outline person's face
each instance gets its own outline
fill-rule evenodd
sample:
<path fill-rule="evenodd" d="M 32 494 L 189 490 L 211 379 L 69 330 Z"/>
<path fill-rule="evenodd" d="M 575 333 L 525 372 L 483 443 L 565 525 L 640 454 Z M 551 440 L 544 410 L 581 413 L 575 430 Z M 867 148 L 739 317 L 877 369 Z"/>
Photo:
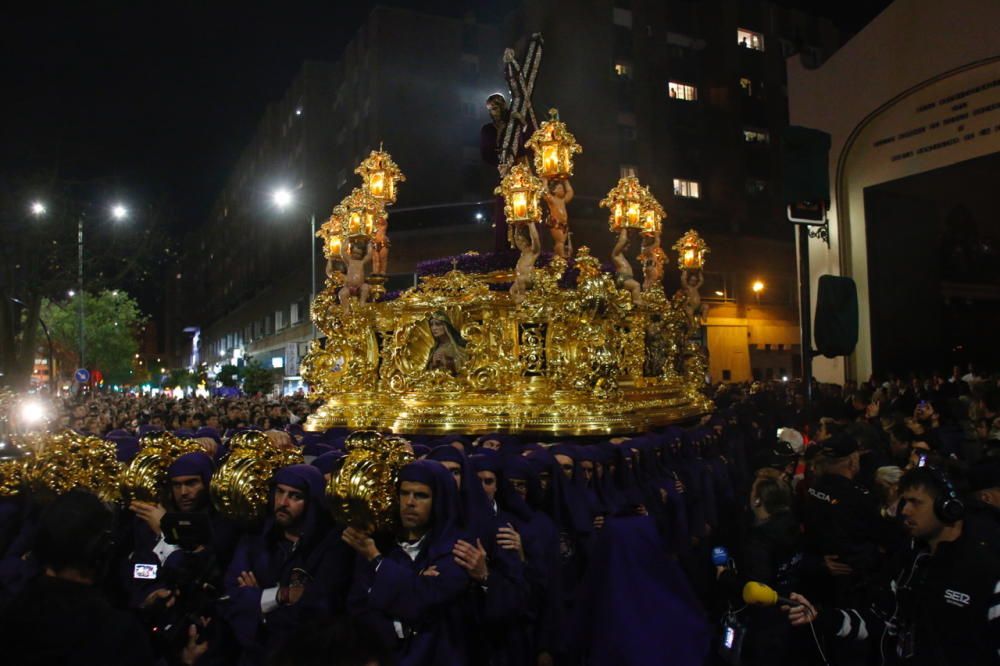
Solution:
<path fill-rule="evenodd" d="M 486 106 L 491 117 L 494 121 L 502 119 L 503 111 L 506 105 L 497 98 L 492 98 L 486 102 Z"/>
<path fill-rule="evenodd" d="M 490 439 L 485 441 L 481 444 L 482 448 L 492 450 L 499 451 L 501 447 L 501 443 L 494 439 Z"/>
<path fill-rule="evenodd" d="M 552 193 L 556 196 L 562 198 L 565 194 L 565 185 L 561 182 L 556 182 L 552 189 Z"/>
<path fill-rule="evenodd" d="M 206 492 L 206 487 L 201 477 L 197 475 L 182 476 L 172 477 L 170 481 L 173 501 L 180 512 L 192 512 L 202 507 Z"/>
<path fill-rule="evenodd" d="M 589 484 L 592 480 L 594 475 L 595 469 L 594 463 L 588 460 L 584 460 L 579 462 L 579 465 L 585 481 Z"/>
<path fill-rule="evenodd" d="M 509 479 L 512 489 L 524 500 L 527 501 L 527 484 L 526 480 L 522 479 Z"/>
<path fill-rule="evenodd" d="M 363 259 L 365 250 L 364 247 L 357 243 L 351 244 L 350 253 L 352 259 L 359 260 Z"/>
<path fill-rule="evenodd" d="M 572 479 L 573 471 L 573 460 L 569 456 L 562 454 L 555 454 L 554 456 L 567 479 Z"/>
<path fill-rule="evenodd" d="M 909 460 L 909 467 L 912 468 L 918 466 L 920 457 L 929 453 L 930 449 L 929 445 L 926 442 L 918 441 L 913 443 L 910 453 Z"/>
<path fill-rule="evenodd" d="M 274 496 L 274 510 L 275 522 L 284 529 L 289 529 L 298 525 L 304 514 L 306 506 L 306 498 L 304 493 L 298 488 L 284 484 L 277 484 Z"/>
<path fill-rule="evenodd" d="M 446 335 L 447 330 L 445 324 L 438 320 L 430 320 L 430 327 L 431 333 L 433 337 L 438 338 Z"/>
<path fill-rule="evenodd" d="M 399 488 L 400 518 L 401 524 L 404 530 L 411 531 L 425 530 L 430 525 L 432 502 L 432 490 L 429 485 L 417 482 L 402 481 Z"/>
<path fill-rule="evenodd" d="M 922 540 L 926 540 L 935 536 L 943 529 L 944 525 L 937 517 L 933 508 L 934 500 L 924 487 L 906 489 L 902 494 L 903 505 L 901 510 L 904 526 L 912 537 Z"/>
<path fill-rule="evenodd" d="M 157 427 L 164 427 L 164 422 L 162 418 L 158 416 L 151 418 L 150 424 Z"/>
<path fill-rule="evenodd" d="M 457 486 L 461 489 L 462 477 L 462 469 L 460 464 L 450 461 L 441 461 L 440 464 L 446 468 L 452 475 L 455 480 Z"/>
<path fill-rule="evenodd" d="M 491 502 L 494 501 L 497 489 L 497 479 L 494 472 L 484 470 L 477 473 L 483 487 L 485 493 Z"/>

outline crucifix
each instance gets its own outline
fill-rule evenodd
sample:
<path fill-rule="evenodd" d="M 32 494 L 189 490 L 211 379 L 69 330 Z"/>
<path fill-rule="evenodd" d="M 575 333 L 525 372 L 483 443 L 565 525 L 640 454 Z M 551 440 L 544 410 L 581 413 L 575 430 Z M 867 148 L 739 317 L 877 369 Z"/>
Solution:
<path fill-rule="evenodd" d="M 518 62 L 513 49 L 506 49 L 503 56 L 505 77 L 510 93 L 510 104 L 503 94 L 495 93 L 488 98 L 486 104 L 491 116 L 491 122 L 483 126 L 481 133 L 481 153 L 484 161 L 498 168 L 501 178 L 505 175 L 512 165 L 525 155 L 524 143 L 526 134 L 537 127 L 531 98 L 542 57 L 543 41 L 541 34 L 535 33 L 530 37 L 523 62 Z M 495 251 L 509 250 L 510 244 L 506 220 L 503 213 L 503 198 L 498 196 L 494 209 Z"/>
<path fill-rule="evenodd" d="M 523 65 L 517 62 L 513 49 L 507 48 L 504 53 L 505 76 L 511 95 L 510 114 L 500 146 L 500 160 L 501 172 L 514 161 L 522 150 L 521 139 L 526 129 L 526 121 L 530 120 L 532 129 L 538 127 L 531 101 L 531 97 L 541 61 L 544 41 L 540 33 L 534 33 L 529 41 Z"/>

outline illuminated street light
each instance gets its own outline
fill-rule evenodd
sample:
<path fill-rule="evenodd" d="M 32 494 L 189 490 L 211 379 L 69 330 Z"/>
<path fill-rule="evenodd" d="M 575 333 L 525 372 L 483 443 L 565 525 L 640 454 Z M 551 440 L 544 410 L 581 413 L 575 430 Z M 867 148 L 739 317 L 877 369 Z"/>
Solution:
<path fill-rule="evenodd" d="M 37 201 L 32 202 L 30 206 L 31 213 L 36 217 L 40 217 L 46 214 L 47 209 L 43 202 L 35 200 Z"/>
<path fill-rule="evenodd" d="M 71 298 L 75 296 L 75 292 L 74 290 L 70 290 L 67 292 L 69 297 Z"/>
<path fill-rule="evenodd" d="M 752 289 L 754 293 L 758 294 L 764 290 L 765 286 L 763 282 L 757 279 L 752 285 Z"/>
<path fill-rule="evenodd" d="M 21 409 L 21 416 L 22 422 L 26 425 L 35 425 L 46 419 L 47 411 L 44 404 L 37 400 L 30 400 L 23 403 Z"/>
<path fill-rule="evenodd" d="M 115 203 L 111 208 L 111 215 L 114 220 L 119 221 L 125 219 L 128 215 L 128 210 L 123 204 L 119 203 Z"/>
<path fill-rule="evenodd" d="M 282 210 L 289 206 L 293 200 L 293 193 L 288 189 L 283 187 L 275 190 L 272 194 L 272 201 L 276 207 Z"/>

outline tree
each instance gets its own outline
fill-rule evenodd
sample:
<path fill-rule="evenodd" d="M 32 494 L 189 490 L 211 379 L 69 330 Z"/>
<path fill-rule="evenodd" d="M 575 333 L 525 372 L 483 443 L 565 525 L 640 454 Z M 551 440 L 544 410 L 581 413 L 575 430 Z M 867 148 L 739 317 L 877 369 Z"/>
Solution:
<path fill-rule="evenodd" d="M 0 372 L 4 373 L 3 382 L 17 388 L 27 388 L 40 340 L 38 321 L 44 299 L 56 300 L 77 287 L 77 252 L 78 224 L 83 220 L 85 239 L 84 265 L 85 287 L 94 291 L 125 284 L 137 285 L 150 279 L 151 272 L 168 261 L 169 240 L 163 234 L 162 206 L 155 206 L 133 211 L 128 220 L 117 223 L 110 219 L 105 206 L 96 202 L 111 188 L 109 184 L 61 181 L 54 171 L 44 169 L 30 173 L 3 174 L 0 178 L 0 277 Z M 44 208 L 33 214 L 28 204 L 43 192 Z"/>
<path fill-rule="evenodd" d="M 147 319 L 140 311 L 135 301 L 122 291 L 103 291 L 97 294 L 76 294 L 71 299 L 60 301 L 44 300 L 41 307 L 41 316 L 48 324 L 53 342 L 54 352 L 62 368 L 71 370 L 78 367 L 79 351 L 79 298 L 84 298 L 84 329 L 85 363 L 88 368 L 100 370 L 106 382 L 113 384 L 133 384 L 136 380 L 133 370 L 133 360 L 139 349 L 139 336 L 141 327 Z"/>
<path fill-rule="evenodd" d="M 237 366 L 230 364 L 222 365 L 216 376 L 218 381 L 222 386 L 232 388 L 239 386 L 240 370 Z"/>
<path fill-rule="evenodd" d="M 277 382 L 277 377 L 274 371 L 263 367 L 260 363 L 255 360 L 250 360 L 244 370 L 243 391 L 247 394 L 252 395 L 258 393 L 266 395 L 272 392 Z"/>

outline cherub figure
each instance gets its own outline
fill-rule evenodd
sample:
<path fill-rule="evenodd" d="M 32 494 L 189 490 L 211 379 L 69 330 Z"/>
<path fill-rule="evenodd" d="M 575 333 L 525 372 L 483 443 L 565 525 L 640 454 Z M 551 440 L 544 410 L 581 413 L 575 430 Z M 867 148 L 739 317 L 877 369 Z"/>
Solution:
<path fill-rule="evenodd" d="M 647 291 L 657 286 L 662 286 L 666 256 L 659 243 L 659 233 L 654 237 L 647 236 L 643 239 L 642 248 L 639 256 L 643 272 L 643 279 L 642 290 Z"/>
<path fill-rule="evenodd" d="M 376 275 L 387 275 L 387 265 L 390 243 L 387 232 L 388 224 L 387 217 L 381 216 L 377 222 L 372 247 L 373 251 L 372 262 L 372 272 Z"/>
<path fill-rule="evenodd" d="M 341 248 L 342 258 L 347 269 L 345 286 L 340 289 L 338 297 L 341 305 L 346 308 L 350 308 L 351 299 L 356 297 L 361 304 L 367 303 L 370 288 L 365 279 L 365 265 L 372 261 L 372 244 L 370 240 L 366 244 L 359 240 L 352 240 L 345 244 L 349 247 L 349 251 L 345 253 L 345 246 Z"/>
<path fill-rule="evenodd" d="M 631 295 L 633 304 L 637 305 L 642 302 L 641 291 L 641 285 L 634 278 L 633 269 L 624 254 L 629 245 L 628 229 L 623 228 L 620 233 L 619 238 L 612 252 L 611 258 L 616 271 L 616 285 L 628 291 Z"/>
<path fill-rule="evenodd" d="M 685 295 L 685 310 L 689 316 L 697 324 L 701 322 L 707 313 L 707 308 L 702 303 L 699 290 L 704 281 L 703 272 L 699 270 L 691 272 L 684 270 L 681 274 L 681 289 Z"/>
<path fill-rule="evenodd" d="M 541 245 L 539 235 L 535 223 L 530 223 L 525 231 L 524 226 L 519 226 L 514 233 L 514 244 L 520 252 L 520 257 L 516 265 L 515 279 L 510 289 L 512 300 L 517 304 L 522 303 L 531 284 L 534 265 L 541 252 Z"/>
<path fill-rule="evenodd" d="M 551 181 L 546 178 L 542 178 L 545 185 L 544 198 L 549 210 L 549 214 L 547 222 L 553 242 L 553 252 L 564 259 L 569 259 L 572 253 L 569 239 L 570 235 L 568 221 L 567 205 L 573 198 L 574 192 L 569 180 L 557 180 Z"/>

